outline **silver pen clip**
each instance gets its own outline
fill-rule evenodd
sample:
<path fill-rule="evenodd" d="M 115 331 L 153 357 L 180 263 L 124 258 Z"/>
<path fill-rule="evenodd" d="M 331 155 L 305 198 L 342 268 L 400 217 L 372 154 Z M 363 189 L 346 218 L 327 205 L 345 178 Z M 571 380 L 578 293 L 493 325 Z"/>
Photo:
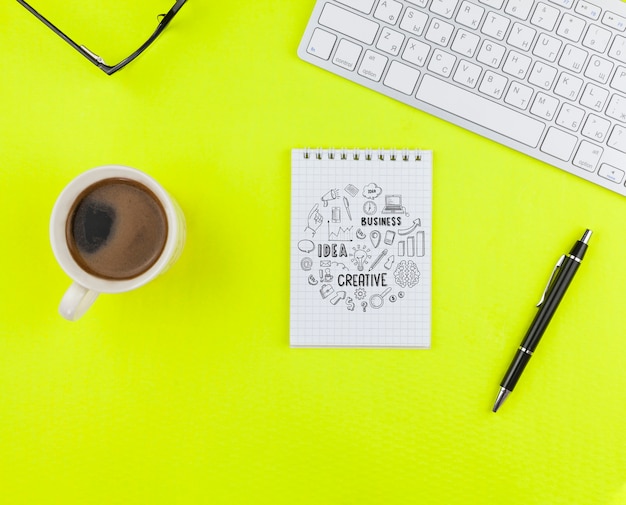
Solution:
<path fill-rule="evenodd" d="M 565 258 L 565 255 L 562 255 L 557 262 L 551 274 L 540 300 L 536 306 L 539 307 L 542 305 L 549 290 L 552 284 L 553 279 L 554 279 L 558 269 L 560 268 Z"/>

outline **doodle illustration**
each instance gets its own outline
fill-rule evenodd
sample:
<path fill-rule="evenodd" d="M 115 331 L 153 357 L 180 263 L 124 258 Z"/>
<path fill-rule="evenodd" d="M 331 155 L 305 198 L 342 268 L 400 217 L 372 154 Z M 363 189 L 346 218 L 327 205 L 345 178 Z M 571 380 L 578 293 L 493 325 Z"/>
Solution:
<path fill-rule="evenodd" d="M 358 300 L 363 300 L 366 298 L 367 294 L 366 290 L 363 288 L 357 288 L 355 291 L 355 298 Z"/>
<path fill-rule="evenodd" d="M 352 218 L 350 210 L 350 204 L 347 198 L 347 197 L 344 196 L 343 198 L 344 208 L 345 206 L 346 213 L 349 219 L 352 220 Z"/>
<path fill-rule="evenodd" d="M 381 294 L 375 294 L 370 297 L 370 299 L 369 303 L 370 307 L 377 309 L 381 308 L 384 304 L 384 299 L 386 295 L 390 293 L 392 288 L 388 286 L 388 288 L 384 290 Z"/>
<path fill-rule="evenodd" d="M 397 233 L 392 230 L 386 230 L 384 242 L 387 245 L 393 245 L 393 243 L 395 239 L 396 234 Z"/>
<path fill-rule="evenodd" d="M 402 195 L 385 195 L 385 205 L 381 212 L 383 214 L 406 214 L 405 208 L 402 204 Z"/>
<path fill-rule="evenodd" d="M 388 270 L 390 270 L 391 269 L 393 265 L 395 260 L 395 256 L 393 255 L 391 255 L 387 260 L 384 265 L 384 267 Z"/>
<path fill-rule="evenodd" d="M 339 190 L 335 189 L 331 189 L 321 197 L 321 199 L 324 205 L 324 207 L 327 207 L 329 201 L 337 199 L 339 195 Z"/>
<path fill-rule="evenodd" d="M 360 244 L 353 248 L 352 261 L 357 267 L 358 271 L 363 271 L 365 266 L 371 258 L 370 251 L 366 246 L 361 246 Z"/>
<path fill-rule="evenodd" d="M 372 271 L 382 259 L 388 252 L 387 248 L 386 250 L 385 248 L 379 255 L 372 263 L 368 271 Z"/>
<path fill-rule="evenodd" d="M 423 231 L 418 231 L 415 236 L 416 242 L 416 256 L 419 257 L 423 257 L 425 254 L 425 232 Z"/>
<path fill-rule="evenodd" d="M 305 231 L 308 229 L 312 230 L 312 234 L 314 237 L 316 232 L 323 222 L 323 217 L 319 211 L 319 205 L 315 204 L 309 213 L 308 218 L 307 225 Z"/>
<path fill-rule="evenodd" d="M 374 183 L 367 184 L 364 188 L 362 193 L 365 198 L 370 199 L 375 199 L 382 194 L 382 190 L 378 185 Z"/>
<path fill-rule="evenodd" d="M 330 222 L 328 222 L 328 241 L 352 241 L 352 226 L 345 228 L 340 227 L 332 233 L 331 231 Z"/>
<path fill-rule="evenodd" d="M 332 305 L 336 305 L 342 300 L 346 298 L 347 293 L 344 291 L 339 291 L 334 293 L 336 294 L 331 298 L 330 302 Z"/>
<path fill-rule="evenodd" d="M 394 278 L 398 286 L 405 288 L 407 287 L 411 288 L 418 284 L 419 282 L 420 273 L 415 263 L 411 260 L 401 260 L 398 264 L 394 272 Z"/>
<path fill-rule="evenodd" d="M 320 289 L 320 293 L 323 299 L 325 299 L 329 297 L 333 292 L 334 294 L 334 289 L 331 285 L 327 284 L 323 284 L 321 288 Z"/>
<path fill-rule="evenodd" d="M 357 187 L 351 184 L 348 184 L 344 189 L 350 196 L 354 198 L 358 193 L 358 191 L 359 191 Z"/>
<path fill-rule="evenodd" d="M 380 243 L 381 239 L 381 235 L 379 231 L 377 230 L 373 230 L 370 234 L 370 239 L 372 244 L 374 248 L 377 248 Z"/>
<path fill-rule="evenodd" d="M 418 226 L 421 226 L 421 219 L 419 218 L 413 221 L 412 225 L 407 228 L 402 229 L 398 230 L 398 235 L 402 235 L 402 236 L 411 234 Z"/>
<path fill-rule="evenodd" d="M 310 240 L 300 240 L 298 243 L 298 249 L 303 252 L 305 253 L 309 253 L 315 249 L 315 244 Z"/>
<path fill-rule="evenodd" d="M 340 185 L 345 189 L 330 189 L 319 197 L 323 204 L 315 203 L 309 210 L 304 229 L 305 237 L 296 244 L 301 254 L 299 267 L 307 284 L 319 291 L 320 301 L 341 310 L 359 313 L 385 311 L 385 305 L 400 304 L 407 291 L 419 283 L 420 274 L 416 261 L 426 253 L 424 231 L 418 229 L 421 224 L 420 218 L 402 222 L 402 215 L 408 215 L 402 201 L 402 195 L 392 191 L 385 193 L 382 187 L 371 181 L 361 190 L 354 184 Z M 324 220 L 327 224 L 325 233 L 319 233 Z M 406 291 L 394 292 L 393 285 Z M 374 203 L 380 197 L 380 203 Z M 356 310 L 359 305 L 362 310 Z"/>
<path fill-rule="evenodd" d="M 367 215 L 372 215 L 376 213 L 377 212 L 377 208 L 376 204 L 372 201 L 366 201 L 363 206 L 363 212 Z"/>

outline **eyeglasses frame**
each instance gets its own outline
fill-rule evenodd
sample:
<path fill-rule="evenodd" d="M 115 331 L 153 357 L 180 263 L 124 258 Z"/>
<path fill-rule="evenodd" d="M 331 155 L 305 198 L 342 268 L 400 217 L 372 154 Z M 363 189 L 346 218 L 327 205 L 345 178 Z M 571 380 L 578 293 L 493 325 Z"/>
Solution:
<path fill-rule="evenodd" d="M 24 0 L 16 0 L 24 7 L 83 56 L 103 71 L 108 75 L 111 75 L 127 65 L 135 59 L 149 47 L 154 42 L 167 26 L 187 0 L 177 0 L 172 8 L 165 14 L 159 15 L 160 20 L 156 29 L 146 42 L 130 55 L 115 65 L 107 65 L 103 58 L 90 50 L 86 46 L 78 44 L 69 37 L 58 28 Z"/>

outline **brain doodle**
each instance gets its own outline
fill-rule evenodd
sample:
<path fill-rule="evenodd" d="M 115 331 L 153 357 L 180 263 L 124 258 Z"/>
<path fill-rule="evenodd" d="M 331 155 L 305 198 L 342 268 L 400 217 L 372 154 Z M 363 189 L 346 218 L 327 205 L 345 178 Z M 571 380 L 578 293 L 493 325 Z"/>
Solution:
<path fill-rule="evenodd" d="M 418 284 L 420 275 L 420 273 L 415 262 L 408 260 L 402 260 L 397 266 L 394 272 L 394 278 L 398 286 L 411 288 Z"/>

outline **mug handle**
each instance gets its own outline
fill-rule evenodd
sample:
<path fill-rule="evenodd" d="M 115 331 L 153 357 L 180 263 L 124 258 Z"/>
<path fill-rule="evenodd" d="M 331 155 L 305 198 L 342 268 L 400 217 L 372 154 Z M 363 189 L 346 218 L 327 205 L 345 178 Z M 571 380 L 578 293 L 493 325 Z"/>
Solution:
<path fill-rule="evenodd" d="M 59 306 L 59 313 L 66 319 L 72 321 L 78 320 L 89 308 L 95 301 L 100 293 L 90 290 L 79 284 L 74 282 L 69 288 L 64 295 Z"/>

